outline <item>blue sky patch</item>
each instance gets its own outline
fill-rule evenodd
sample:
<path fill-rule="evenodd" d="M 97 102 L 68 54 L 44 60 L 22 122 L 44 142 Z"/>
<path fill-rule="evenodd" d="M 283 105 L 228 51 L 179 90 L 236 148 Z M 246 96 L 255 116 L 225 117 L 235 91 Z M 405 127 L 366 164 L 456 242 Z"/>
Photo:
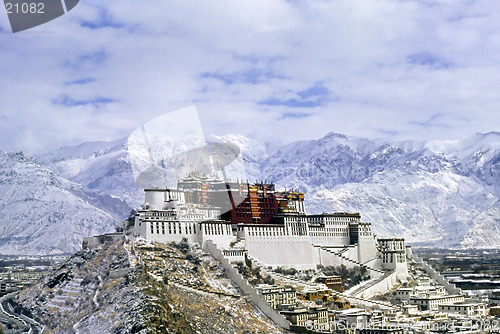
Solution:
<path fill-rule="evenodd" d="M 95 20 L 89 21 L 85 20 L 80 22 L 80 25 L 83 27 L 93 29 L 99 29 L 108 27 L 120 29 L 126 26 L 124 23 L 121 23 L 114 20 L 112 16 L 107 10 L 101 9 L 98 18 Z"/>
<path fill-rule="evenodd" d="M 295 108 L 311 108 L 320 106 L 324 105 L 326 101 L 330 99 L 330 90 L 321 83 L 317 83 L 311 87 L 296 93 L 297 98 L 283 99 L 272 98 L 265 100 L 259 102 L 259 104 L 274 106 L 283 106 Z"/>
<path fill-rule="evenodd" d="M 83 79 L 78 79 L 73 81 L 67 82 L 66 81 L 66 85 L 81 85 L 94 82 L 96 80 L 92 78 L 81 78 Z"/>
<path fill-rule="evenodd" d="M 297 119 L 304 118 L 308 117 L 312 115 L 311 113 L 291 112 L 285 112 L 284 114 L 283 112 L 281 119 L 288 118 L 293 118 Z"/>
<path fill-rule="evenodd" d="M 437 69 L 444 69 L 448 68 L 452 65 L 444 60 L 430 53 L 424 52 L 412 54 L 407 57 L 407 60 L 410 64 L 431 67 Z"/>
<path fill-rule="evenodd" d="M 312 97 L 316 97 L 320 98 L 328 96 L 329 92 L 328 88 L 320 84 L 316 84 L 316 85 L 312 87 L 302 91 L 298 92 L 298 95 L 303 99 L 311 98 Z"/>
<path fill-rule="evenodd" d="M 103 105 L 117 102 L 117 100 L 111 98 L 101 97 L 97 97 L 92 99 L 86 100 L 77 100 L 70 97 L 66 95 L 64 95 L 59 98 L 54 100 L 53 99 L 53 103 L 70 107 L 92 105 L 92 106 L 97 108 Z"/>
<path fill-rule="evenodd" d="M 409 124 L 416 125 L 423 127 L 429 128 L 432 127 L 436 127 L 447 128 L 448 126 L 443 123 L 439 122 L 436 122 L 444 115 L 440 114 L 435 114 L 426 120 L 422 121 L 413 121 L 409 122 Z"/>
<path fill-rule="evenodd" d="M 320 106 L 323 104 L 322 101 L 314 100 L 302 100 L 293 98 L 293 99 L 282 100 L 274 98 L 270 98 L 272 99 L 265 100 L 258 103 L 261 104 L 273 106 L 285 106 L 295 108 L 311 108 Z"/>
<path fill-rule="evenodd" d="M 276 74 L 269 70 L 264 70 L 255 68 L 251 68 L 250 70 L 232 73 L 223 73 L 207 72 L 202 74 L 200 78 L 209 78 L 216 79 L 222 81 L 226 85 L 232 85 L 236 83 L 241 83 L 256 84 L 267 81 L 274 78 L 282 78 Z"/>
<path fill-rule="evenodd" d="M 79 70 L 86 66 L 94 66 L 103 63 L 107 58 L 107 53 L 102 49 L 98 51 L 85 53 L 81 55 L 75 59 L 69 59 L 65 61 L 64 65 L 68 67 L 75 68 L 73 69 Z"/>

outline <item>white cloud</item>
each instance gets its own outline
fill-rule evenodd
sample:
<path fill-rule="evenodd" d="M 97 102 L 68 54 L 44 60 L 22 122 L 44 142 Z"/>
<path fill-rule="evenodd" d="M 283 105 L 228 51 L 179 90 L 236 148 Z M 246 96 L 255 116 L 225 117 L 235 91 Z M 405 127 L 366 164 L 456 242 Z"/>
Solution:
<path fill-rule="evenodd" d="M 6 15 L 0 15 L 0 128 L 1 134 L 0 149 L 34 151 L 90 140 L 106 140 L 125 135 L 139 124 L 166 112 L 193 104 L 197 105 L 206 133 L 238 133 L 264 140 L 287 141 L 318 137 L 330 131 L 370 137 L 417 138 L 455 138 L 474 132 L 497 130 L 499 125 L 500 83 L 498 56 L 500 49 L 500 15 L 494 0 L 468 1 L 399 1 L 391 0 L 369 1 L 232 1 L 158 2 L 140 3 L 128 0 L 100 1 L 82 1 L 69 13 L 45 25 L 17 34 L 10 33 Z M 321 86 L 322 96 L 303 93 Z"/>

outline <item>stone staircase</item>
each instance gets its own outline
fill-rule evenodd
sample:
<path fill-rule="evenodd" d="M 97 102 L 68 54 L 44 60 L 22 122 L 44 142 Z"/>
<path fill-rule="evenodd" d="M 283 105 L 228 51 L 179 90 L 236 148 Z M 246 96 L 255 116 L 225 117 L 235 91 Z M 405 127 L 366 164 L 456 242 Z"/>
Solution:
<path fill-rule="evenodd" d="M 356 303 L 367 304 L 383 308 L 390 308 L 397 307 L 387 302 L 386 302 L 374 300 L 371 300 L 359 297 L 348 295 L 344 294 L 346 293 L 341 293 L 335 290 L 331 290 L 332 295 L 346 299 L 354 303 L 355 305 Z"/>
<path fill-rule="evenodd" d="M 335 252 L 324 246 L 320 246 L 321 249 L 338 257 L 339 257 L 345 261 L 352 263 L 360 267 L 362 267 L 369 271 L 371 276 L 382 276 L 386 274 L 386 272 L 381 270 L 372 268 L 364 264 L 362 264 L 355 260 L 353 260 L 343 255 L 344 252 L 348 250 L 346 248 L 339 252 Z"/>
<path fill-rule="evenodd" d="M 349 246 L 345 246 L 341 251 L 337 252 L 337 253 L 339 256 L 349 250 Z"/>
<path fill-rule="evenodd" d="M 290 330 L 290 322 L 282 315 L 271 307 L 263 298 L 233 266 L 224 256 L 222 250 L 217 247 L 218 246 L 209 239 L 205 244 L 204 250 L 209 252 L 215 259 L 219 261 L 221 265 L 226 271 L 228 278 L 232 280 L 241 291 L 247 300 L 248 300 L 252 303 L 269 318 L 278 325 L 286 330 Z"/>
<path fill-rule="evenodd" d="M 385 272 L 383 276 L 370 279 L 370 280 L 364 282 L 364 284 L 362 283 L 358 284 L 358 287 L 352 291 L 350 290 L 346 291 L 345 293 L 351 296 L 356 296 L 360 294 L 367 289 L 380 282 L 392 274 L 394 273 L 392 272 Z"/>

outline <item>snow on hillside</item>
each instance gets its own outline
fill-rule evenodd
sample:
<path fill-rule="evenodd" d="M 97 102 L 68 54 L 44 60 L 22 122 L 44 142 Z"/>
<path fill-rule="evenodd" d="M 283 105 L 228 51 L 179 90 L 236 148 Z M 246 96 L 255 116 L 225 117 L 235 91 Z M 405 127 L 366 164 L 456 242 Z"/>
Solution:
<path fill-rule="evenodd" d="M 240 154 L 244 167 L 244 173 L 239 172 L 241 175 L 245 174 L 247 180 L 252 182 L 261 178 L 262 174 L 260 167 L 261 162 L 267 157 L 267 154 L 265 145 L 255 140 L 247 138 L 243 136 L 234 134 L 229 134 L 224 136 L 218 136 L 212 135 L 207 138 L 207 143 L 227 143 L 236 145 L 240 150 Z"/>
<path fill-rule="evenodd" d="M 49 168 L 55 173 L 69 180 L 95 190 L 103 192 L 120 198 L 126 202 L 131 207 L 138 207 L 143 201 L 143 193 L 142 189 L 138 188 L 135 183 L 128 153 L 127 137 L 111 142 L 91 142 L 59 149 L 43 154 L 37 156 L 36 160 Z"/>
<path fill-rule="evenodd" d="M 106 194 L 94 191 L 60 177 L 21 153 L 0 153 L 0 213 L 0 253 L 9 254 L 69 253 L 79 249 L 83 237 L 101 233 L 114 231 L 115 227 L 129 212 L 129 207 L 121 200 Z"/>
<path fill-rule="evenodd" d="M 423 171 L 416 174 L 409 174 L 398 171 L 387 173 L 379 173 L 363 183 L 351 183 L 340 185 L 330 190 L 318 190 L 306 201 L 310 212 L 337 211 L 361 212 L 363 221 L 372 222 L 374 231 L 379 237 L 404 236 L 410 242 L 421 242 L 425 240 L 428 246 L 435 244 L 445 247 L 460 247 L 475 226 L 474 222 L 477 216 L 492 206 L 497 200 L 494 196 L 478 187 L 478 184 L 465 177 L 445 171 L 434 173 Z M 500 242 L 495 236 L 495 242 Z"/>

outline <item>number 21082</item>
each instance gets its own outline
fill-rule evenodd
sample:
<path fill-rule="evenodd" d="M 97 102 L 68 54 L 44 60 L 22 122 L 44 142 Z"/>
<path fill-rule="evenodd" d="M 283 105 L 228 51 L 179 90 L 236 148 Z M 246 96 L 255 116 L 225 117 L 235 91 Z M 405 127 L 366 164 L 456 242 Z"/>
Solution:
<path fill-rule="evenodd" d="M 19 13 L 26 14 L 44 14 L 44 3 L 16 3 L 14 4 L 10 3 L 6 3 L 5 5 L 7 13 L 8 14 L 21 14 Z"/>

